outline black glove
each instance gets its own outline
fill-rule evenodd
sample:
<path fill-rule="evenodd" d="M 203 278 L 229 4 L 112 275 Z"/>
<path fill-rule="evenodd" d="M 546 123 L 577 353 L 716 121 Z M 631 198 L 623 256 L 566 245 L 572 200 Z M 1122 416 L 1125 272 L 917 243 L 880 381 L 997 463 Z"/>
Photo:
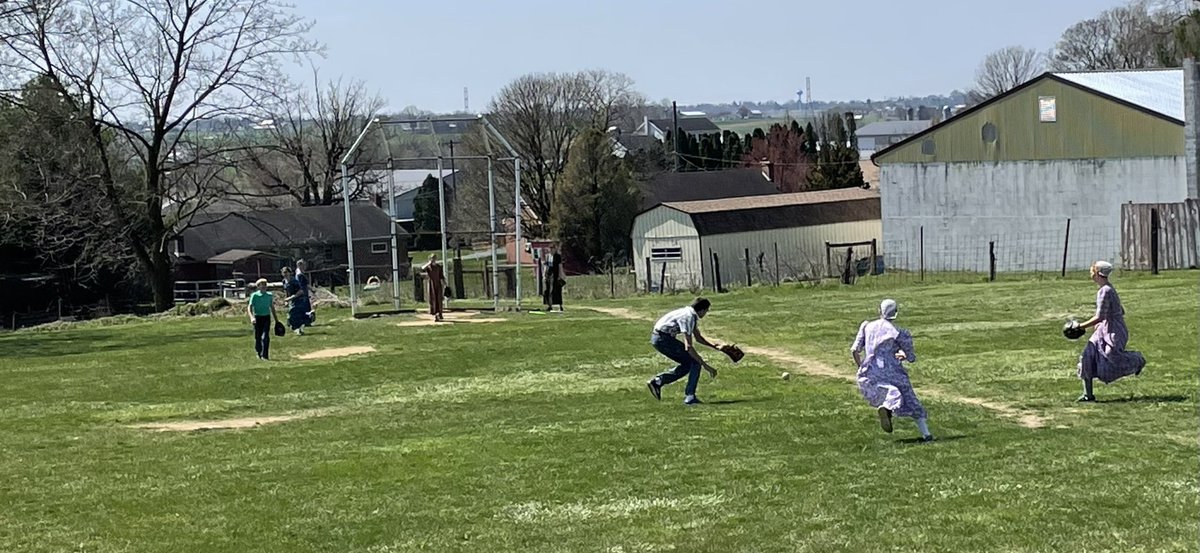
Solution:
<path fill-rule="evenodd" d="M 1081 337 L 1086 333 L 1085 329 L 1081 327 L 1077 321 L 1072 320 L 1067 322 L 1063 327 L 1062 334 L 1068 339 L 1075 340 Z"/>

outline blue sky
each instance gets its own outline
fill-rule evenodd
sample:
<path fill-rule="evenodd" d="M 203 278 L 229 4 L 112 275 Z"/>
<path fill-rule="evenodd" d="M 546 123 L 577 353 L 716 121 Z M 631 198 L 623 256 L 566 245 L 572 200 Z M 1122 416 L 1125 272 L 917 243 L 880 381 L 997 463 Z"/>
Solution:
<path fill-rule="evenodd" d="M 969 87 L 980 59 L 992 50 L 1015 44 L 1047 50 L 1071 24 L 1119 4 L 1123 0 L 909 0 L 769 0 L 740 2 L 699 0 L 508 0 L 501 2 L 477 0 L 293 0 L 301 15 L 314 21 L 313 37 L 326 45 L 327 57 L 315 60 L 323 78 L 361 78 L 396 111 L 408 105 L 439 111 L 462 109 L 464 87 L 469 87 L 471 111 L 482 111 L 496 91 L 522 73 L 600 68 L 626 73 L 650 100 L 673 99 L 682 104 L 744 100 L 790 100 L 811 76 L 813 97 L 818 100 L 859 99 L 944 93 Z M 309 78 L 308 71 L 297 69 L 296 78 Z"/>

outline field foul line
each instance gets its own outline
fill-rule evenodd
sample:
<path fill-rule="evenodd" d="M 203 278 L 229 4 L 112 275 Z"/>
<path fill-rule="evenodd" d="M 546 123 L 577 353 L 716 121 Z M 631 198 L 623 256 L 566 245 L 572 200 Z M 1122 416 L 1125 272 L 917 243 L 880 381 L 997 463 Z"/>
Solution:
<path fill-rule="evenodd" d="M 1045 427 L 1049 421 L 1048 417 L 993 400 L 962 396 L 934 386 L 921 386 L 920 391 L 921 395 L 979 407 L 1008 419 L 1016 421 L 1020 426 L 1033 429 Z M 818 361 L 793 354 L 778 348 L 744 347 L 746 353 L 765 357 L 779 364 L 786 365 L 810 376 L 838 379 L 857 384 L 856 375 L 840 370 Z M 654 319 L 625 308 L 586 307 L 587 309 L 619 318 L 641 321 L 654 321 Z"/>

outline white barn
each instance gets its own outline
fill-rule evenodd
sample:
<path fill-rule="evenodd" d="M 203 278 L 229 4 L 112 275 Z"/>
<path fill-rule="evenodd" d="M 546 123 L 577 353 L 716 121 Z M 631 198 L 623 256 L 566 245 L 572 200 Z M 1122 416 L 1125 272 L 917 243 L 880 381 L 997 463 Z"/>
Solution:
<path fill-rule="evenodd" d="M 854 249 L 857 257 L 867 256 L 871 248 L 867 243 L 875 240 L 878 255 L 883 255 L 879 191 L 852 188 L 847 189 L 695 201 L 662 203 L 639 214 L 635 220 L 631 235 L 638 281 L 641 288 L 657 288 L 665 270 L 667 289 L 696 289 L 713 286 L 714 265 L 719 266 L 721 284 L 746 282 L 748 270 L 752 282 L 782 278 L 802 279 L 838 273 L 830 267 L 827 243 L 864 243 Z"/>
<path fill-rule="evenodd" d="M 1095 259 L 1121 260 L 1122 205 L 1183 202 L 1188 196 L 1185 145 L 1185 89 L 1182 69 L 1103 72 L 1046 73 L 873 155 L 879 168 L 883 223 L 891 268 L 987 271 L 993 247 L 997 271 L 1044 271 L 1062 268 L 1065 247 L 1067 268 L 1084 269 Z"/>

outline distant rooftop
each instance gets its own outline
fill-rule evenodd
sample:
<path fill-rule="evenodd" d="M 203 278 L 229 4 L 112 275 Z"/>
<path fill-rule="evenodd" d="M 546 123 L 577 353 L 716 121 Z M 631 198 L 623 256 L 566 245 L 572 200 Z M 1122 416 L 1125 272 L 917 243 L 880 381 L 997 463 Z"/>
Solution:
<path fill-rule="evenodd" d="M 883 121 L 871 123 L 857 130 L 855 134 L 859 137 L 892 136 L 908 136 L 916 134 L 927 129 L 932 125 L 932 121 L 928 120 L 914 120 L 912 121 Z"/>

